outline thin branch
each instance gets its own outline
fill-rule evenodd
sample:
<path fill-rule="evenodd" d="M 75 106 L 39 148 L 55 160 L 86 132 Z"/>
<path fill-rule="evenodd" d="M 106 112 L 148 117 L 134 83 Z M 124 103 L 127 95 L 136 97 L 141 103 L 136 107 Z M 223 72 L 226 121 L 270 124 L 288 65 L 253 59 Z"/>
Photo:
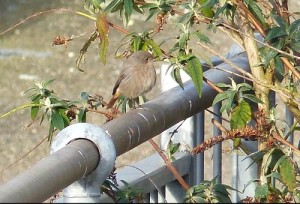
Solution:
<path fill-rule="evenodd" d="M 173 174 L 178 181 L 185 190 L 188 190 L 190 188 L 189 186 L 183 179 L 179 174 L 178 172 L 173 165 L 166 156 L 163 152 L 154 141 L 153 139 L 150 139 L 148 140 L 149 142 L 154 148 L 165 162 L 165 163 L 169 169 Z"/>
<path fill-rule="evenodd" d="M 300 150 L 290 143 L 288 142 L 279 135 L 274 131 L 272 131 L 272 136 L 277 140 L 287 146 L 294 150 L 296 153 L 300 155 Z"/>
<path fill-rule="evenodd" d="M 296 70 L 294 66 L 292 66 L 290 62 L 284 57 L 280 57 L 281 59 L 288 68 L 290 70 L 291 70 L 292 73 L 299 79 L 300 79 L 300 73 Z"/>
<path fill-rule="evenodd" d="M 198 42 L 197 43 L 197 44 L 206 49 L 213 54 L 219 57 L 225 62 L 229 64 L 231 66 L 237 70 L 241 73 L 248 77 L 247 79 L 253 81 L 254 79 L 254 77 L 249 73 L 245 71 L 239 67 L 237 66 L 229 60 L 224 57 L 220 54 L 212 49 L 208 46 L 202 43 Z"/>
<path fill-rule="evenodd" d="M 213 54 L 219 57 L 225 62 L 231 66 L 235 69 L 240 72 L 245 76 L 242 76 L 232 72 L 226 70 L 218 69 L 225 72 L 231 73 L 235 75 L 256 83 L 260 85 L 264 86 L 276 92 L 279 92 L 281 96 L 282 95 L 286 97 L 290 98 L 291 92 L 289 89 L 282 87 L 279 85 L 273 86 L 275 85 L 265 83 L 259 80 L 254 78 L 251 74 L 245 71 L 218 53 L 207 46 L 199 42 L 196 43 L 205 48 Z M 295 97 L 296 98 L 300 98 L 300 95 L 294 92 L 293 94 Z M 248 77 L 245 77 L 246 75 Z"/>
<path fill-rule="evenodd" d="M 247 19 L 249 19 L 254 26 L 259 32 L 261 35 L 265 37 L 266 35 L 265 31 L 264 31 L 263 27 L 260 23 L 260 22 L 256 20 L 256 18 L 248 9 L 243 2 L 244 1 L 238 0 L 237 1 L 237 6 L 238 6 L 243 10 L 245 14 Z"/>
<path fill-rule="evenodd" d="M 47 135 L 46 137 L 45 137 L 31 149 L 26 153 L 19 158 L 8 165 L 3 169 L 1 170 L 1 174 L 6 170 L 21 160 L 27 156 L 34 150 L 44 142 L 48 137 Z"/>
<path fill-rule="evenodd" d="M 208 109 L 205 109 L 205 110 L 213 115 L 214 115 L 220 118 L 224 121 L 230 123 L 230 121 L 219 115 L 212 111 Z"/>
<path fill-rule="evenodd" d="M 54 12 L 68 12 L 75 13 L 74 11 L 64 8 L 57 8 L 53 9 L 47 10 L 39 12 L 38 12 L 24 19 L 18 23 L 9 28 L 8 29 L 1 32 L 0 31 L 0 36 L 10 31 L 15 28 L 24 23 L 30 19 L 41 15 L 44 14 Z"/>
<path fill-rule="evenodd" d="M 223 26 L 229 29 L 234 30 L 234 31 L 239 33 L 249 38 L 250 38 L 258 43 L 267 47 L 277 52 L 286 56 L 293 57 L 291 58 L 299 59 L 300 61 L 300 57 L 286 52 L 269 45 L 270 44 L 265 43 L 250 36 L 243 32 L 228 25 L 224 23 L 219 23 Z"/>
<path fill-rule="evenodd" d="M 109 113 L 105 111 L 96 110 L 91 108 L 87 108 L 88 111 L 97 113 L 105 115 L 107 118 L 115 118 L 115 115 Z"/>

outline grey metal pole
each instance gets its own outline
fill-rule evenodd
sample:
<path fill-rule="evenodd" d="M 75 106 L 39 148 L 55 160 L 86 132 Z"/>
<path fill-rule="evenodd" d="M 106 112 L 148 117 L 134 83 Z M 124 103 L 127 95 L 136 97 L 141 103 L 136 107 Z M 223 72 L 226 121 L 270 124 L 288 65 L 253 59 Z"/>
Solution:
<path fill-rule="evenodd" d="M 217 143 L 217 144 L 213 146 L 213 175 L 214 177 L 218 176 L 217 179 L 217 183 L 222 183 L 222 143 Z M 222 123 L 222 119 L 221 117 L 222 115 L 220 111 L 221 105 L 221 103 L 217 103 L 213 108 L 213 110 L 216 115 L 213 116 L 214 119 L 220 123 Z M 213 135 L 214 137 L 218 136 L 222 134 L 221 130 L 219 130 L 215 125 L 213 128 Z"/>
<path fill-rule="evenodd" d="M 42 202 L 49 198 L 56 193 L 69 185 L 75 181 L 87 175 L 96 168 L 99 160 L 99 151 L 93 142 L 85 139 L 80 139 L 72 142 L 63 148 L 37 163 L 26 171 L 22 173 L 0 186 L 0 203 L 27 203 Z"/>
<path fill-rule="evenodd" d="M 193 186 L 198 184 L 204 180 L 204 152 L 194 155 L 192 165 L 190 169 L 190 174 L 191 178 L 190 181 L 190 185 Z M 202 111 L 194 116 L 193 118 L 194 122 L 194 137 L 193 135 L 194 141 L 193 147 L 204 142 L 205 128 L 205 115 L 204 111 Z"/>

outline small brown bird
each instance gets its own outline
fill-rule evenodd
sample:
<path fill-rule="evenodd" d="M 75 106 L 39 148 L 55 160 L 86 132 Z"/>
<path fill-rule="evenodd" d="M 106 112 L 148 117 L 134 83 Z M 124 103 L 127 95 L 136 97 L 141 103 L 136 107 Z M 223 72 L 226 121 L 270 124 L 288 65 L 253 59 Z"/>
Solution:
<path fill-rule="evenodd" d="M 149 52 L 143 51 L 137 51 L 124 61 L 123 65 L 120 71 L 119 77 L 114 86 L 112 94 L 113 95 L 111 99 L 107 105 L 107 109 L 113 107 L 119 96 L 123 95 L 124 96 L 134 100 L 138 99 L 138 97 L 143 95 L 150 91 L 155 85 L 156 81 L 156 72 L 153 63 L 153 56 Z"/>

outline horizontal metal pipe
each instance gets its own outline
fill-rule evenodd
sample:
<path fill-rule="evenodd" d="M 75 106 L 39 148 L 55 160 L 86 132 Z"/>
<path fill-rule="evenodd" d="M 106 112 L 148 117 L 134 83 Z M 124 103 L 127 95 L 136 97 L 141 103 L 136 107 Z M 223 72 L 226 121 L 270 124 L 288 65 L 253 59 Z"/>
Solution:
<path fill-rule="evenodd" d="M 111 136 L 116 148 L 117 157 L 118 156 L 146 141 L 179 122 L 197 113 L 202 111 L 211 106 L 213 100 L 217 93 L 212 87 L 205 83 L 203 83 L 203 89 L 202 96 L 199 97 L 192 81 L 187 81 L 184 85 L 184 89 L 178 86 L 163 93 L 156 98 L 143 104 L 142 108 L 138 108 L 127 113 L 101 126 L 102 129 Z M 204 75 L 207 79 L 214 83 L 231 83 L 230 77 L 238 83 L 245 81 L 244 79 L 233 74 L 237 72 L 236 70 L 226 63 L 223 63 L 217 66 L 220 69 L 211 69 L 205 72 Z M 230 59 L 231 62 L 245 71 L 249 71 L 249 64 L 246 54 L 240 54 L 235 57 Z M 227 70 L 228 72 L 220 71 L 222 70 Z"/>
<path fill-rule="evenodd" d="M 72 183 L 93 171 L 97 166 L 99 158 L 99 151 L 92 141 L 84 139 L 80 139 L 72 142 L 56 152 L 43 159 L 27 170 L 0 186 L 0 203 L 27 203 L 42 202 L 49 198 L 56 193 Z"/>

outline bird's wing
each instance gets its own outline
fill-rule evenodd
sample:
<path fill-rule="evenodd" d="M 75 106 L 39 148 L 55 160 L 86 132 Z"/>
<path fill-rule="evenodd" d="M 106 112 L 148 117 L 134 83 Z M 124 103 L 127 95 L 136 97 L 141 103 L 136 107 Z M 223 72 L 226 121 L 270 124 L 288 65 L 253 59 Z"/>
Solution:
<path fill-rule="evenodd" d="M 121 74 L 116 82 L 114 87 L 113 90 L 112 94 L 113 96 L 116 92 L 120 84 L 125 77 L 125 74 Z"/>

